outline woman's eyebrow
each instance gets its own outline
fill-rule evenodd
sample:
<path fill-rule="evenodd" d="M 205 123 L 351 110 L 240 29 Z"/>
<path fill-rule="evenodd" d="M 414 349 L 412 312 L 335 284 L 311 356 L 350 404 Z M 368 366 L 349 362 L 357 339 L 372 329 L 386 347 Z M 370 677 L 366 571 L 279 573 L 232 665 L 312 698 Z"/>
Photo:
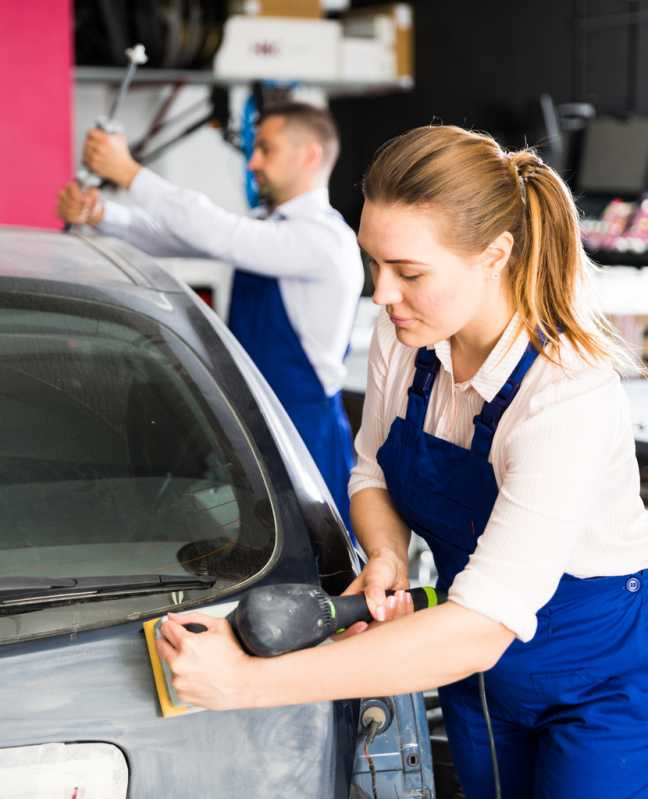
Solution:
<path fill-rule="evenodd" d="M 392 259 L 381 259 L 383 263 L 401 265 L 424 266 L 429 266 L 430 264 L 413 259 L 403 258 L 394 258 Z M 358 241 L 358 245 L 363 255 L 372 260 L 375 260 L 362 244 Z"/>
<path fill-rule="evenodd" d="M 394 259 L 384 259 L 384 262 L 390 264 L 415 265 L 421 266 L 425 266 L 429 265 L 424 262 L 419 261 L 411 259 L 401 258 Z"/>

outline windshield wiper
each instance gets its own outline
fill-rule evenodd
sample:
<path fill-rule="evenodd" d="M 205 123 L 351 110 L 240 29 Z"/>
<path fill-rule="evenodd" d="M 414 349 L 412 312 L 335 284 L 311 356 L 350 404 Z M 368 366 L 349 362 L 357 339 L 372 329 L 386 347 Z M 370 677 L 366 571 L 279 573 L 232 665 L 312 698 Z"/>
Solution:
<path fill-rule="evenodd" d="M 147 593 L 160 593 L 171 590 L 186 590 L 213 587 L 217 577 L 205 576 L 163 574 L 161 575 L 138 575 L 83 577 L 74 578 L 60 577 L 0 577 L 0 608 L 20 605 L 49 603 L 81 598 L 98 598 L 108 596 Z"/>

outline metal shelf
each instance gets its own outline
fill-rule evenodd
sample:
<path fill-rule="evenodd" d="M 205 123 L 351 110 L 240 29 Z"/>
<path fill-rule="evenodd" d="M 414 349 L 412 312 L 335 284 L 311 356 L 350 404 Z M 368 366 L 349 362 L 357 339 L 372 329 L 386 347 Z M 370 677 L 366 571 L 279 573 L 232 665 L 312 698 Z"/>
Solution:
<path fill-rule="evenodd" d="M 227 87 L 245 85 L 253 82 L 255 77 L 224 78 L 208 70 L 157 69 L 144 67 L 139 69 L 133 80 L 133 84 L 156 84 L 183 83 Z M 298 83 L 305 87 L 311 86 L 322 90 L 331 96 L 357 96 L 373 94 L 383 94 L 406 91 L 413 87 L 413 80 L 409 78 L 401 78 L 394 81 L 303 81 Z M 77 83 L 93 84 L 100 83 L 110 83 L 119 84 L 123 79 L 126 68 L 114 67 L 77 66 L 74 70 L 74 77 Z"/>
<path fill-rule="evenodd" d="M 133 84 L 179 83 L 177 82 L 211 85 L 227 85 L 222 81 L 218 80 L 212 71 L 203 70 L 155 69 L 140 67 L 133 80 Z M 80 83 L 121 83 L 124 77 L 126 67 L 109 67 L 79 66 L 74 69 L 75 80 Z"/>

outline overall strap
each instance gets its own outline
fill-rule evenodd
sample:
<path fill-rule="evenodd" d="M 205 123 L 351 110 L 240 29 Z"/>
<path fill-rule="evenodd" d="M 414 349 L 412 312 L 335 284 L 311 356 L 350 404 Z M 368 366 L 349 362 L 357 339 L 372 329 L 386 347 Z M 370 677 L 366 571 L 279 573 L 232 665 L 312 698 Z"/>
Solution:
<path fill-rule="evenodd" d="M 492 401 L 484 404 L 479 415 L 474 417 L 475 429 L 470 450 L 488 460 L 495 431 L 502 416 L 516 395 L 524 377 L 535 360 L 539 353 L 530 342 L 517 365 L 505 383 Z"/>
<path fill-rule="evenodd" d="M 408 390 L 408 401 L 406 419 L 422 430 L 432 387 L 439 369 L 440 363 L 435 351 L 423 347 L 418 350 L 415 362 L 415 374 L 412 384 Z"/>

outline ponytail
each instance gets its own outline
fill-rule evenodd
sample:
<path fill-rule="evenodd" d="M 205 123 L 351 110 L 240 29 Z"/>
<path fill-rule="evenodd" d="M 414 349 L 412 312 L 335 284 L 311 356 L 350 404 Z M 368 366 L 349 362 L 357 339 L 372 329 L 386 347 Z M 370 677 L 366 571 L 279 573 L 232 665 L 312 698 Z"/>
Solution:
<path fill-rule="evenodd" d="M 560 362 L 560 339 L 561 335 L 588 361 L 609 360 L 621 371 L 637 371 L 640 367 L 636 359 L 593 302 L 591 280 L 594 269 L 581 244 L 578 213 L 569 190 L 557 173 L 542 161 L 531 148 L 506 154 L 492 137 L 451 126 L 430 126 L 415 129 L 390 141 L 379 150 L 364 179 L 363 190 L 366 198 L 372 201 L 434 208 L 442 213 L 447 246 L 459 252 L 479 253 L 502 232 L 510 231 L 515 244 L 505 271 L 514 307 L 530 339 L 543 355 L 553 361 Z"/>

